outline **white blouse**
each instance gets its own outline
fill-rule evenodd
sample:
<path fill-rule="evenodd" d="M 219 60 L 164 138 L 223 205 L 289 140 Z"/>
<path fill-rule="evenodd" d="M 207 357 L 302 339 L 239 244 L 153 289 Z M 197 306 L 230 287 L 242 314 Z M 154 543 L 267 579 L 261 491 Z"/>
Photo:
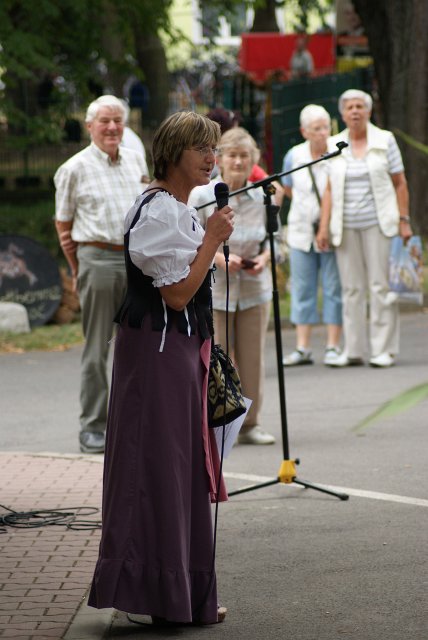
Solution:
<path fill-rule="evenodd" d="M 264 194 L 262 188 L 259 187 L 231 197 L 229 203 L 234 212 L 234 228 L 228 242 L 231 252 L 243 258 L 252 259 L 268 247 L 266 225 L 266 211 L 263 202 Z M 249 275 L 243 268 L 233 273 L 229 273 L 229 311 L 243 310 L 263 304 L 272 299 L 272 280 L 270 268 L 266 267 L 258 275 Z M 198 214 L 203 226 L 214 211 L 216 205 L 202 206 L 215 200 L 215 184 L 222 180 L 220 175 L 206 185 L 196 187 L 190 194 L 189 202 L 199 207 Z M 219 268 L 215 273 L 213 288 L 213 309 L 225 311 L 226 307 L 226 297 L 227 287 L 225 270 Z M 250 187 L 250 182 L 245 185 Z"/>
<path fill-rule="evenodd" d="M 143 205 L 138 222 L 130 231 L 129 246 L 129 252 L 132 262 L 148 276 L 153 278 L 153 286 L 160 287 L 176 283 L 187 277 L 190 271 L 190 265 L 194 260 L 204 235 L 204 231 L 200 223 L 195 209 L 177 200 L 170 194 L 160 191 L 147 204 Z M 125 233 L 129 230 L 141 201 L 149 194 L 145 193 L 138 197 L 134 205 L 129 211 L 125 220 Z"/>

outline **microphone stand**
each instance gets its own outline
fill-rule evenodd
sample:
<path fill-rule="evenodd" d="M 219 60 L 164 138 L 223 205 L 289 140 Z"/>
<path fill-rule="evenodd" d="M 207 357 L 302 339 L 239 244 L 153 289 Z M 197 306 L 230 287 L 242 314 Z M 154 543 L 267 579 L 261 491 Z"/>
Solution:
<path fill-rule="evenodd" d="M 271 265 L 273 289 L 273 304 L 277 362 L 283 453 L 283 459 L 277 477 L 266 482 L 245 487 L 229 493 L 231 496 L 251 491 L 280 483 L 289 484 L 293 483 L 337 497 L 341 500 L 348 500 L 349 495 L 336 492 L 327 488 L 298 478 L 295 467 L 300 463 L 299 459 L 290 459 L 286 406 L 284 373 L 279 300 L 279 295 L 277 287 L 275 248 L 274 241 L 274 233 L 278 231 L 278 218 L 279 207 L 272 204 L 271 197 L 275 192 L 275 188 L 271 183 L 286 175 L 340 155 L 342 150 L 349 145 L 344 142 L 337 142 L 337 151 L 322 155 L 317 159 L 288 171 L 271 175 L 250 185 L 229 193 L 230 197 L 242 193 L 254 188 L 262 187 L 264 191 L 264 202 L 266 210 L 266 227 L 269 237 L 271 256 Z M 200 209 L 216 203 L 215 200 L 196 208 Z"/>

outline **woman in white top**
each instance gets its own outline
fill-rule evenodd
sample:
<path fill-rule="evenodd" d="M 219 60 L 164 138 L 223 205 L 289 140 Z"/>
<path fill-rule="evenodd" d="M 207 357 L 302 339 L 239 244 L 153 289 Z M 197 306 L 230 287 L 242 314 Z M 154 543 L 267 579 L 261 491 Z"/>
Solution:
<path fill-rule="evenodd" d="M 341 335 L 342 314 L 340 281 L 334 251 L 319 252 L 315 239 L 320 213 L 320 203 L 327 181 L 327 162 L 319 162 L 311 167 L 303 168 L 282 178 L 285 194 L 292 199 L 287 224 L 287 243 L 290 248 L 291 294 L 291 322 L 296 325 L 296 349 L 284 357 L 283 366 L 293 366 L 313 363 L 310 341 L 313 325 L 319 323 L 318 304 L 318 281 L 322 286 L 322 319 L 327 329 L 326 347 L 324 357 L 324 364 L 329 365 L 336 361 L 340 354 L 339 344 Z M 318 159 L 328 151 L 327 141 L 330 134 L 330 115 L 321 105 L 307 105 L 300 114 L 301 132 L 306 141 L 290 149 L 284 158 L 283 171 L 288 171 Z"/>
<path fill-rule="evenodd" d="M 266 236 L 266 216 L 263 191 L 260 187 L 229 198 L 234 212 L 234 230 L 229 242 L 229 273 L 230 281 L 229 304 L 229 330 L 231 350 L 240 374 L 243 394 L 252 400 L 252 405 L 246 417 L 238 438 L 238 443 L 261 445 L 273 444 L 276 438 L 260 428 L 260 413 L 263 397 L 264 375 L 264 349 L 272 296 L 272 280 L 269 266 L 270 251 Z M 223 134 L 219 145 L 218 166 L 221 174 L 212 180 L 209 185 L 195 189 L 191 196 L 191 203 L 198 207 L 214 200 L 214 188 L 216 183 L 222 181 L 228 184 L 230 192 L 250 185 L 248 178 L 259 157 L 259 151 L 253 137 L 242 127 L 234 127 Z M 217 268 L 213 288 L 214 325 L 216 341 L 225 348 L 226 332 L 226 283 L 225 258 L 220 247 L 215 258 Z M 203 225 L 207 225 L 214 211 L 214 205 L 197 210 Z"/>
<path fill-rule="evenodd" d="M 153 141 L 154 180 L 128 213 L 125 224 L 125 255 L 128 287 L 126 298 L 116 317 L 118 324 L 108 419 L 103 486 L 102 534 L 99 555 L 88 604 L 98 608 L 112 607 L 133 614 L 148 614 L 158 624 L 214 623 L 224 619 L 225 608 L 218 609 L 213 554 L 213 538 L 210 501 L 228 498 L 218 472 L 220 466 L 213 431 L 207 427 L 207 388 L 212 330 L 210 272 L 217 248 L 232 232 L 232 210 L 228 205 L 213 213 L 204 232 L 194 210 L 186 204 L 192 187 L 209 183 L 220 133 L 219 126 L 203 116 L 190 112 L 179 112 L 167 118 L 156 132 Z"/>
<path fill-rule="evenodd" d="M 401 155 L 393 134 L 370 123 L 372 100 L 368 94 L 359 90 L 348 90 L 342 94 L 339 100 L 339 110 L 348 129 L 339 133 L 340 139 L 348 142 L 350 146 L 328 164 L 329 178 L 323 199 L 319 233 L 316 239 L 321 249 L 328 250 L 331 242 L 335 248 L 342 286 L 345 347 L 341 358 L 333 366 L 363 365 L 366 345 L 367 292 L 369 296 L 370 313 L 369 364 L 375 367 L 388 367 L 393 365 L 399 349 L 399 330 L 398 307 L 396 300 L 389 292 L 388 275 L 390 247 L 391 238 L 399 233 L 405 241 L 412 235 L 408 210 L 409 206 L 408 190 Z"/>

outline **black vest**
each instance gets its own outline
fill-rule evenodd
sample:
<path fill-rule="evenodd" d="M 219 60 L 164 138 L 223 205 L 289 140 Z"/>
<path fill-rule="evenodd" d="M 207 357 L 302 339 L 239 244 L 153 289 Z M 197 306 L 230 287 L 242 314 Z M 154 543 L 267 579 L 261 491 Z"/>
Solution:
<path fill-rule="evenodd" d="M 164 306 L 159 289 L 153 286 L 153 279 L 145 274 L 133 264 L 129 252 L 129 242 L 130 232 L 139 219 L 143 205 L 147 203 L 156 195 L 157 191 L 144 198 L 135 215 L 129 230 L 124 236 L 125 256 L 125 261 L 127 276 L 127 290 L 125 299 L 115 317 L 114 321 L 120 324 L 126 321 L 130 327 L 140 329 L 146 313 L 150 313 L 152 324 L 152 330 L 157 331 L 162 331 L 165 325 L 164 316 Z M 201 286 L 187 306 L 188 318 L 192 334 L 196 334 L 196 328 L 203 339 L 211 338 L 213 334 L 211 279 L 212 271 L 209 270 Z M 184 311 L 177 311 L 167 306 L 167 332 L 174 324 L 181 333 L 188 334 L 188 324 Z"/>

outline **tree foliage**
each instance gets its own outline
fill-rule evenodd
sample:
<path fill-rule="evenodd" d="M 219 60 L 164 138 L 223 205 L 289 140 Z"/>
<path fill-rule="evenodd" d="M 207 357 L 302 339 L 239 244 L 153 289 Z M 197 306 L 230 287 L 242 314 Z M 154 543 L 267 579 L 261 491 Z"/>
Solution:
<path fill-rule="evenodd" d="M 65 0 L 60 4 L 51 0 L 41 0 L 37 4 L 27 0 L 3 0 L 0 4 L 0 68 L 4 70 L 2 80 L 5 85 L 5 93 L 3 107 L 12 130 L 23 134 L 34 144 L 46 139 L 56 139 L 58 135 L 58 118 L 66 107 L 66 97 L 63 92 L 54 88 L 42 96 L 41 85 L 54 77 L 63 76 L 80 90 L 84 90 L 89 71 L 88 61 L 93 55 L 92 43 L 97 41 L 99 26 L 94 19 L 97 9 L 97 0 L 89 4 L 83 0 Z"/>
<path fill-rule="evenodd" d="M 240 0 L 199 0 L 201 6 L 204 5 L 219 9 L 226 18 L 232 15 L 240 8 L 244 5 L 248 8 L 254 9 L 254 20 L 251 31 L 256 32 L 278 32 L 279 30 L 275 13 L 276 9 L 284 8 L 288 4 L 292 4 L 295 10 L 294 21 L 294 27 L 300 31 L 308 30 L 309 14 L 315 12 L 320 18 L 323 25 L 325 22 L 325 17 L 329 9 L 333 4 L 334 0 L 326 0 L 322 3 L 317 0 L 247 0 L 243 2 Z"/>
<path fill-rule="evenodd" d="M 141 50 L 141 41 L 155 40 L 161 28 L 173 38 L 175 34 L 169 22 L 169 9 L 173 0 L 163 0 L 162 4 L 155 0 L 90 0 L 38 0 L 37 4 L 30 0 L 1 0 L 0 5 L 0 69 L 4 71 L 1 80 L 4 85 L 2 109 L 8 120 L 11 132 L 16 132 L 24 145 L 29 146 L 45 141 L 56 141 L 61 135 L 61 121 L 70 106 L 72 96 L 83 103 L 96 95 L 98 82 L 113 88 L 131 72 L 145 76 L 138 68 L 136 57 Z M 158 46 L 158 55 L 162 56 L 163 50 Z"/>
<path fill-rule="evenodd" d="M 132 74 L 146 83 L 151 96 L 148 120 L 155 123 L 165 115 L 167 109 L 168 73 L 164 48 L 159 36 L 161 31 L 173 41 L 183 37 L 170 22 L 169 13 L 173 0 L 90 0 L 37 0 L 1 0 L 0 5 L 0 70 L 4 71 L 1 79 L 5 86 L 2 104 L 2 109 L 8 120 L 10 132 L 18 134 L 13 145 L 21 144 L 25 148 L 46 141 L 58 141 L 62 134 L 62 124 L 71 104 L 83 105 L 106 88 L 120 95 L 125 78 Z M 256 0 L 244 3 L 255 8 L 255 29 L 276 30 L 275 8 L 284 5 L 288 0 Z M 205 3 L 218 8 L 229 18 L 243 3 L 237 0 L 200 0 L 201 5 Z M 299 18 L 304 27 L 306 12 L 318 5 L 316 0 L 298 0 Z"/>
<path fill-rule="evenodd" d="M 291 3 L 291 0 L 260 0 L 255 0 L 255 3 L 248 3 L 253 6 L 255 10 L 254 22 L 252 28 L 252 32 L 267 31 L 278 31 L 275 15 L 275 10 Z M 327 0 L 323 4 L 316 0 L 297 0 L 293 2 L 294 12 L 294 16 L 293 27 L 298 31 L 307 32 L 309 23 L 309 15 L 315 12 L 319 17 L 322 24 L 325 25 L 325 18 L 328 11 L 334 0 Z"/>
<path fill-rule="evenodd" d="M 63 120 L 72 102 L 83 106 L 101 90 L 110 89 L 120 95 L 125 77 L 132 73 L 146 83 L 151 94 L 149 121 L 155 123 L 166 115 L 168 94 L 168 73 L 164 48 L 159 36 L 161 32 L 168 34 L 172 41 L 184 37 L 170 24 L 169 13 L 173 0 L 63 0 L 0 0 L 0 72 L 3 85 L 1 109 L 6 116 L 12 133 L 18 133 L 13 145 L 22 144 L 23 148 L 46 141 L 55 141 L 61 138 Z M 425 71 L 428 61 L 428 2 L 420 0 L 353 0 L 365 27 L 374 61 L 384 126 L 397 131 L 404 153 L 414 213 L 418 216 L 419 229 L 428 232 L 428 158 L 420 149 L 428 144 L 428 76 Z M 255 9 L 254 30 L 277 30 L 275 11 L 292 0 L 199 0 L 201 4 L 219 8 L 227 18 L 244 4 Z M 307 29 L 309 11 L 318 10 L 322 19 L 327 5 L 316 0 L 293 0 L 296 10 L 296 28 Z M 411 138 L 416 144 L 407 144 Z"/>

